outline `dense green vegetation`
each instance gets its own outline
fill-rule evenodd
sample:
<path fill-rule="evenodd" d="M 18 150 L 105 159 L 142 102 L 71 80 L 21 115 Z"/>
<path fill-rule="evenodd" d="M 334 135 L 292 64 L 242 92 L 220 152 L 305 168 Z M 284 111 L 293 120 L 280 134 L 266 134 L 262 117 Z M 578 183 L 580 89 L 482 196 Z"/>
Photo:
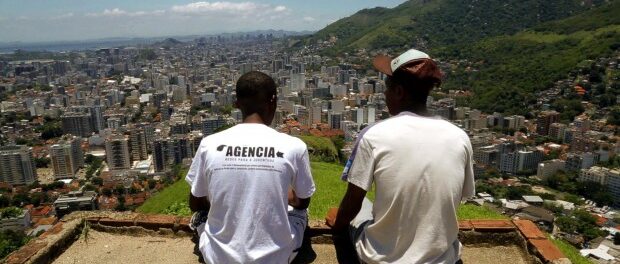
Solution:
<path fill-rule="evenodd" d="M 599 229 L 596 223 L 596 218 L 588 212 L 584 210 L 574 210 L 570 215 L 564 216 L 560 216 L 555 220 L 555 224 L 564 232 L 568 233 L 572 233 L 577 232 L 583 235 L 587 240 L 591 240 L 601 236 L 605 237 L 609 232 Z"/>
<path fill-rule="evenodd" d="M 471 99 L 471 106 L 487 112 L 499 112 L 509 114 L 529 114 L 528 106 L 537 102 L 535 92 L 552 87 L 556 81 L 564 78 L 585 62 L 607 56 L 620 49 L 620 18 L 616 14 L 620 13 L 620 1 L 592 1 L 590 5 L 576 0 L 547 1 L 529 0 L 523 1 L 477 0 L 436 0 L 432 1 L 410 0 L 392 9 L 379 8 L 367 9 L 333 23 L 309 38 L 307 44 L 320 39 L 327 40 L 331 36 L 338 37 L 335 46 L 324 51 L 329 55 L 339 56 L 360 48 L 372 50 L 387 49 L 395 53 L 414 47 L 429 51 L 432 55 L 452 64 L 446 75 L 443 89 L 462 89 L 474 91 L 474 95 Z M 553 103 L 552 108 L 562 110 L 562 121 L 568 122 L 584 111 L 581 100 L 590 100 L 602 107 L 614 105 L 616 95 L 620 94 L 620 85 L 612 85 L 609 89 L 614 91 L 605 91 L 605 83 L 598 83 L 599 92 L 595 87 L 585 87 L 589 92 L 585 98 L 573 97 Z M 611 124 L 620 123 L 620 110 L 615 110 L 609 120 Z"/>
<path fill-rule="evenodd" d="M 76 57 L 79 56 L 78 53 L 73 52 L 71 53 L 64 53 L 45 51 L 31 51 L 21 50 L 17 49 L 14 53 L 6 54 L 1 54 L 0 59 L 5 59 L 9 61 L 20 60 L 35 60 L 39 59 L 60 60 L 71 60 Z"/>
<path fill-rule="evenodd" d="M 299 136 L 307 145 L 311 161 L 332 162 L 336 162 L 339 160 L 338 151 L 334 142 L 330 139 L 326 137 L 306 136 Z"/>
<path fill-rule="evenodd" d="M 392 9 L 380 8 L 364 9 L 351 16 L 332 23 L 309 38 L 310 42 L 321 39 L 325 40 L 332 36 L 336 36 L 338 40 L 337 44 L 333 51 L 342 51 L 360 48 L 376 49 L 385 48 L 398 48 L 411 45 L 433 47 L 463 43 L 469 43 L 488 37 L 513 34 L 521 30 L 535 26 L 543 22 L 555 20 L 567 17 L 577 12 L 586 10 L 589 6 L 575 0 L 546 1 L 530 0 L 523 1 L 511 0 L 507 1 L 497 0 L 478 1 L 474 0 L 410 0 Z M 595 5 L 603 1 L 594 1 Z"/>
<path fill-rule="evenodd" d="M 616 48 L 614 44 L 620 43 L 620 25 L 610 25 L 591 31 L 581 31 L 566 35 L 562 34 L 526 31 L 510 36 L 502 36 L 483 40 L 472 45 L 455 46 L 443 49 L 436 53 L 443 57 L 460 57 L 476 63 L 471 65 L 476 71 L 468 71 L 463 68 L 459 68 L 452 72 L 444 86 L 445 89 L 458 88 L 471 89 L 476 95 L 472 100 L 472 106 L 488 112 L 516 113 L 523 114 L 528 105 L 536 102 L 535 92 L 551 87 L 555 81 L 564 77 L 580 63 L 585 60 L 591 60 L 610 55 Z M 620 13 L 620 1 L 616 5 Z M 577 105 L 576 113 L 581 106 Z"/>
<path fill-rule="evenodd" d="M 17 207 L 7 207 L 0 210 L 0 218 L 4 219 L 5 218 L 10 218 L 19 217 L 23 212 L 23 210 Z"/>
<path fill-rule="evenodd" d="M 0 259 L 2 259 L 12 252 L 18 249 L 22 246 L 26 244 L 31 238 L 26 236 L 21 232 L 16 232 L 9 230 L 0 232 Z"/>
<path fill-rule="evenodd" d="M 162 213 L 177 202 L 185 202 L 188 200 L 190 188 L 183 178 L 182 178 L 170 186 L 146 200 L 144 204 L 138 207 L 136 211 L 144 213 Z"/>

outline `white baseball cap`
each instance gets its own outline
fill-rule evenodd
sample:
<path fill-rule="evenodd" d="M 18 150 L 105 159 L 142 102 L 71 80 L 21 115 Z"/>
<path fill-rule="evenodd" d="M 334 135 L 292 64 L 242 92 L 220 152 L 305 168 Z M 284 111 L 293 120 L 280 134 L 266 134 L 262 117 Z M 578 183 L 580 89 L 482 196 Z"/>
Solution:
<path fill-rule="evenodd" d="M 429 60 L 431 59 L 429 55 L 421 51 L 414 49 L 410 49 L 397 57 L 392 59 L 392 58 L 386 55 L 379 55 L 374 58 L 373 62 L 373 66 L 379 71 L 391 77 L 393 73 L 401 67 L 415 61 L 424 60 Z"/>

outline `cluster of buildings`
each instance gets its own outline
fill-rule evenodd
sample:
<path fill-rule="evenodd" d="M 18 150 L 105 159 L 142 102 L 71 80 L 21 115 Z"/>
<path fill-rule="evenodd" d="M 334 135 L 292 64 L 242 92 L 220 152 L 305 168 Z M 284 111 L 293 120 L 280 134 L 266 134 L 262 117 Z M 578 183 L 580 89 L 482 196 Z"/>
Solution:
<path fill-rule="evenodd" d="M 53 205 L 58 215 L 79 209 L 113 209 L 119 202 L 116 197 L 103 196 L 83 189 L 84 184 L 93 184 L 86 179 L 87 169 L 103 180 L 103 188 L 123 187 L 137 189 L 137 193 L 123 197 L 126 203 L 139 204 L 149 197 L 145 179 L 158 180 L 168 177 L 177 165 L 189 165 L 202 139 L 225 127 L 242 121 L 241 111 L 232 108 L 235 98 L 235 82 L 242 74 L 255 70 L 270 74 L 279 86 L 278 106 L 272 127 L 293 135 L 342 136 L 346 143 L 345 154 L 362 128 L 389 117 L 384 96 L 386 76 L 372 72 L 353 62 L 370 61 L 371 55 L 364 52 L 348 55 L 340 61 L 304 50 L 291 53 L 282 52 L 285 47 L 271 36 L 203 37 L 190 42 L 166 41 L 147 46 L 103 49 L 70 53 L 65 60 L 0 61 L 0 144 L 0 181 L 16 186 L 28 186 L 36 181 L 47 183 L 59 180 L 83 180 L 83 184 L 60 193 Z M 580 172 L 580 179 L 597 181 L 613 190 L 620 187 L 620 177 L 612 170 L 597 169 L 595 165 L 620 152 L 620 142 L 610 142 L 614 130 L 583 115 L 569 124 L 561 123 L 559 112 L 545 110 L 528 119 L 523 116 L 484 113 L 477 109 L 457 105 L 458 98 L 471 95 L 463 91 L 450 91 L 438 97 L 428 97 L 427 104 L 429 111 L 461 127 L 470 134 L 474 152 L 476 176 L 480 177 L 491 170 L 507 175 L 535 175 L 544 180 L 560 170 Z M 41 129 L 51 128 L 58 130 L 63 136 L 43 139 Z M 85 161 L 87 156 L 103 160 L 101 167 L 92 168 L 93 164 Z M 37 168 L 37 161 L 49 159 L 49 164 Z M 545 160 L 550 153 L 559 153 L 555 159 Z M 611 192 L 620 202 L 620 189 Z M 541 137 L 554 143 L 535 143 Z"/>

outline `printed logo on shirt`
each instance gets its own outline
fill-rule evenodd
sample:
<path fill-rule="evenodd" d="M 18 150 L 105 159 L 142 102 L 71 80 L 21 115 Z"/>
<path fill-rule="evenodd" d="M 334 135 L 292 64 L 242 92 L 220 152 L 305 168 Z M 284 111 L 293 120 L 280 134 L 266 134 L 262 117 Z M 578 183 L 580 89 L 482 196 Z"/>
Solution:
<path fill-rule="evenodd" d="M 276 152 L 275 147 L 246 147 L 221 145 L 217 147 L 217 151 L 221 152 L 225 150 L 225 157 L 233 157 L 254 158 L 283 158 L 284 155 L 285 154 L 279 151 Z"/>

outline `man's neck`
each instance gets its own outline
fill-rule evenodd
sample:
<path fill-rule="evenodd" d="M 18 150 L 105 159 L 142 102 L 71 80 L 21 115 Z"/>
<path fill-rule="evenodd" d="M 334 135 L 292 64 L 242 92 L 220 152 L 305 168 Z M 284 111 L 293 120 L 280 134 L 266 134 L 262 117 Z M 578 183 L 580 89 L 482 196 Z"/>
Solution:
<path fill-rule="evenodd" d="M 427 108 L 425 104 L 424 105 L 420 104 L 415 104 L 417 105 L 414 105 L 407 107 L 400 112 L 405 111 L 411 112 L 418 115 L 423 116 L 429 116 L 429 114 Z"/>
<path fill-rule="evenodd" d="M 255 113 L 252 114 L 244 118 L 242 123 L 259 124 L 264 124 L 266 125 L 264 120 L 263 119 L 259 114 Z"/>

